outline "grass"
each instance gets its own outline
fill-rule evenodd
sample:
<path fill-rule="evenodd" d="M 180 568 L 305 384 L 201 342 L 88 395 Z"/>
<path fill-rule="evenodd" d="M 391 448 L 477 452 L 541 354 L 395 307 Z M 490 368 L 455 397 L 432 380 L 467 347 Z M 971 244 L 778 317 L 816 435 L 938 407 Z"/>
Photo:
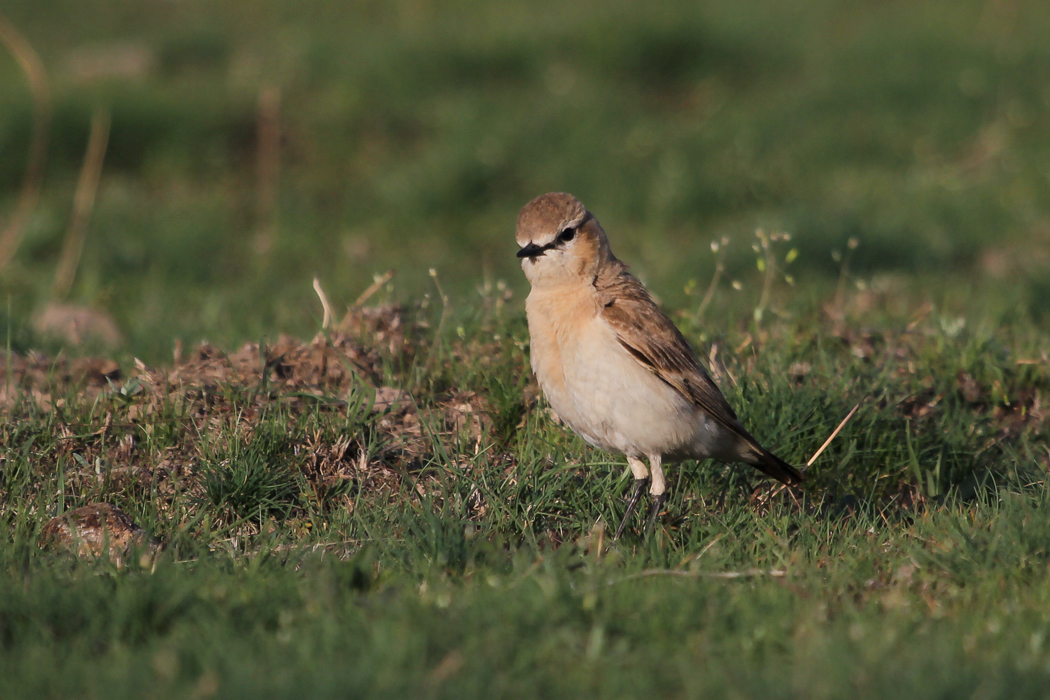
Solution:
<path fill-rule="evenodd" d="M 671 3 L 478 4 L 273 2 L 55 3 L 50 11 L 12 0 L 2 12 L 28 38 L 48 70 L 54 114 L 43 191 L 12 264 L 0 275 L 7 348 L 0 458 L 0 697 L 229 697 L 1043 697 L 1050 672 L 1047 565 L 1050 548 L 1048 205 L 1048 10 L 1040 3 L 931 2 L 918 5 Z M 855 404 L 858 412 L 809 470 L 805 491 L 785 492 L 742 467 L 690 463 L 669 469 L 670 498 L 651 539 L 640 539 L 641 518 L 620 543 L 609 542 L 632 482 L 623 460 L 594 450 L 553 422 L 528 371 L 528 339 L 510 235 L 518 206 L 553 188 L 578 193 L 602 221 L 617 251 L 660 297 L 754 434 L 786 460 L 803 465 Z M 125 339 L 116 349 L 49 339 L 34 321 L 49 301 L 93 112 L 103 105 L 113 118 L 99 188 L 68 302 L 109 314 Z M 165 545 L 121 565 L 40 547 L 47 519 L 97 501 L 114 502 Z M 0 225 L 16 209 L 34 110 L 16 63 L 0 56 Z M 275 87 L 281 94 L 276 201 L 257 173 L 260 94 Z M 389 268 L 399 272 L 341 322 L 319 334 L 321 309 L 309 281 L 318 274 L 337 316 Z"/>
<path fill-rule="evenodd" d="M 676 567 L 682 551 L 675 547 L 598 561 L 565 548 L 551 552 L 495 546 L 485 538 L 464 538 L 462 531 L 437 534 L 444 547 L 462 550 L 461 572 L 454 574 L 416 553 L 417 569 L 390 564 L 381 543 L 339 562 L 300 549 L 194 566 L 162 564 L 156 571 L 121 573 L 69 567 L 38 572 L 31 588 L 12 586 L 4 596 L 8 635 L 20 639 L 18 654 L 4 654 L 5 678 L 25 694 L 60 695 L 100 683 L 117 696 L 149 693 L 176 697 L 212 691 L 224 696 L 513 696 L 633 697 L 639 692 L 694 696 L 710 693 L 838 698 L 844 691 L 872 697 L 963 696 L 978 687 L 990 697 L 1039 697 L 1046 683 L 1045 618 L 1046 494 L 1031 498 L 1015 496 L 965 512 L 926 515 L 905 529 L 867 518 L 825 524 L 812 533 L 788 516 L 760 519 L 745 515 L 712 524 L 696 544 L 711 545 L 699 560 L 692 548 L 684 576 L 645 576 L 643 565 Z M 722 580 L 701 575 L 729 562 L 790 567 L 790 578 Z M 764 527 L 802 526 L 788 542 L 777 536 L 755 537 Z"/>
<path fill-rule="evenodd" d="M 640 539 L 640 521 L 621 543 L 610 543 L 605 524 L 617 522 L 632 480 L 622 461 L 596 452 L 549 420 L 524 373 L 524 329 L 517 311 L 477 323 L 441 347 L 427 372 L 429 336 L 409 334 L 423 347 L 373 359 L 386 385 L 416 384 L 409 404 L 377 407 L 357 374 L 312 376 L 305 365 L 273 364 L 265 388 L 252 375 L 222 374 L 212 360 L 187 359 L 176 378 L 146 370 L 137 390 L 104 392 L 92 401 L 70 388 L 62 407 L 42 412 L 30 385 L 3 431 L 5 509 L 0 594 L 3 696 L 51 697 L 103 689 L 116 696 L 366 695 L 631 697 L 639 694 L 777 696 L 954 697 L 979 687 L 990 697 L 1037 696 L 1050 674 L 1046 646 L 1047 421 L 1038 402 L 1050 383 L 1045 362 L 1034 364 L 1044 336 L 964 326 L 937 317 L 883 325 L 878 338 L 861 335 L 854 315 L 840 323 L 799 308 L 795 320 L 733 330 L 717 341 L 726 391 L 751 428 L 791 461 L 802 463 L 858 399 L 862 408 L 810 470 L 806 491 L 789 494 L 745 469 L 689 464 L 671 471 L 671 498 L 653 538 Z M 123 567 L 37 547 L 43 517 L 100 499 L 115 501 L 167 545 L 157 556 Z M 273 355 L 250 348 L 231 357 L 229 366 Z M 322 341 L 346 348 L 356 343 L 337 333 Z M 325 400 L 308 382 L 329 386 Z"/>

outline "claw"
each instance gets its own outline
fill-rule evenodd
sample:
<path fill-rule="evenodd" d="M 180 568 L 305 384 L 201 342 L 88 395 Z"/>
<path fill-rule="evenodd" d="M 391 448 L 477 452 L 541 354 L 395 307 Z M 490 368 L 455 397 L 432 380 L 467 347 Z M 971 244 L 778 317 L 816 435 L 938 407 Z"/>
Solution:
<path fill-rule="evenodd" d="M 627 523 L 634 511 L 641 494 L 645 489 L 649 482 L 648 478 L 636 479 L 634 483 L 634 488 L 623 517 L 613 539 L 615 541 L 619 539 L 623 532 Z"/>
<path fill-rule="evenodd" d="M 658 516 L 667 497 L 667 493 L 664 493 L 653 497 L 653 501 L 651 510 L 647 520 L 645 531 L 645 536 L 648 537 L 655 525 Z"/>

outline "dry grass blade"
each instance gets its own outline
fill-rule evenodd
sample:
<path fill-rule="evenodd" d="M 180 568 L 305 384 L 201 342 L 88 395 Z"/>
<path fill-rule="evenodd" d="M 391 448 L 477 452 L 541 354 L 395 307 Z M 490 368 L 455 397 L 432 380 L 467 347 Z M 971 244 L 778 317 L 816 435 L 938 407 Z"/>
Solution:
<path fill-rule="evenodd" d="M 687 571 L 668 569 L 649 569 L 608 582 L 610 585 L 636 579 L 663 576 L 686 578 L 696 578 L 725 579 L 730 580 L 734 579 L 764 577 L 782 578 L 787 576 L 787 570 L 763 570 L 755 569 L 744 571 L 711 572 Z"/>
<path fill-rule="evenodd" d="M 26 174 L 14 215 L 6 228 L 0 236 L 0 271 L 6 268 L 12 259 L 20 243 L 25 226 L 39 199 L 45 168 L 48 144 L 48 135 L 51 118 L 51 101 L 46 70 L 30 43 L 0 14 L 0 39 L 15 58 L 25 75 L 31 91 L 34 107 L 34 115 Z"/>
<path fill-rule="evenodd" d="M 375 279 L 373 283 L 357 298 L 351 308 L 359 308 L 380 289 L 394 277 L 394 271 L 390 270 Z"/>
<path fill-rule="evenodd" d="M 806 463 L 807 467 L 811 466 L 839 433 L 847 423 L 855 414 L 859 408 L 862 402 L 858 402 L 820 447 Z"/>
<path fill-rule="evenodd" d="M 93 208 L 109 136 L 110 126 L 110 114 L 105 108 L 98 108 L 93 115 L 88 146 L 75 193 L 73 215 L 63 245 L 53 290 L 53 297 L 60 300 L 67 295 L 72 285 L 81 256 L 87 223 Z"/>
<path fill-rule="evenodd" d="M 322 328 L 326 329 L 329 327 L 332 317 L 331 307 L 328 299 L 320 283 L 319 278 L 314 277 L 313 282 L 313 289 L 318 296 L 323 309 L 323 315 Z"/>

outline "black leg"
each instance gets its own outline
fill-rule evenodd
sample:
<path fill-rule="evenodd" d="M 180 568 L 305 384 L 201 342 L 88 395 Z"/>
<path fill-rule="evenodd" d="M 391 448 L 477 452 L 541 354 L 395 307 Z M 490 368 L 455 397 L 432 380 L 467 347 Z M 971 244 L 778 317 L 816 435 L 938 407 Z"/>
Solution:
<path fill-rule="evenodd" d="M 634 483 L 634 488 L 622 520 L 613 539 L 618 540 L 624 530 L 627 523 L 634 511 L 638 501 L 642 493 L 649 482 L 648 478 L 636 479 Z"/>
<path fill-rule="evenodd" d="M 660 511 L 667 497 L 666 491 L 665 493 L 653 497 L 652 507 L 646 524 L 645 533 L 646 538 L 650 534 L 654 526 Z"/>

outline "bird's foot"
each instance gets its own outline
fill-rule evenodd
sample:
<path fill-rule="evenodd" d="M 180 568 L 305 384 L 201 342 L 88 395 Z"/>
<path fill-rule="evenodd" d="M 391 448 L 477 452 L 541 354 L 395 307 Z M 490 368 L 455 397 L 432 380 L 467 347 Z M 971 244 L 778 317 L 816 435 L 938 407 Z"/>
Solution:
<path fill-rule="evenodd" d="M 628 521 L 632 515 L 639 499 L 649 482 L 649 478 L 635 479 L 633 490 L 623 517 L 613 539 L 614 541 L 619 539 L 623 532 Z"/>

